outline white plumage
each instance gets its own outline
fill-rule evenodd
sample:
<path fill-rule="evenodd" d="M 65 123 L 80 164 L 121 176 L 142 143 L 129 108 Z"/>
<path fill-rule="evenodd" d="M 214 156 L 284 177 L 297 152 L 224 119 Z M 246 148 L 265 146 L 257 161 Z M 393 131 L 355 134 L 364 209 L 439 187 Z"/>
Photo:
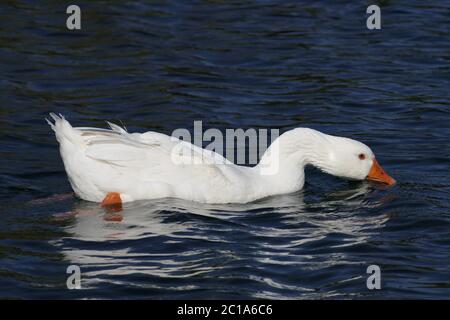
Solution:
<path fill-rule="evenodd" d="M 311 129 L 300 128 L 289 131 L 280 136 L 264 155 L 261 163 L 254 167 L 248 167 L 235 165 L 216 153 L 198 147 L 170 136 L 154 132 L 138 133 L 130 133 L 115 124 L 109 123 L 110 129 L 83 127 L 73 127 L 62 115 L 49 114 L 54 122 L 47 120 L 53 130 L 59 143 L 61 156 L 71 185 L 77 196 L 88 201 L 101 202 L 109 192 L 119 192 L 123 202 L 146 199 L 173 197 L 207 203 L 244 203 L 268 196 L 296 191 L 302 188 L 304 183 L 304 165 L 313 164 L 328 173 L 352 179 L 362 179 L 366 178 L 372 166 L 374 158 L 371 150 L 363 144 L 354 140 L 327 135 Z M 367 155 L 366 162 L 357 158 L 362 153 Z M 267 165 L 274 165 L 275 170 L 264 171 Z"/>

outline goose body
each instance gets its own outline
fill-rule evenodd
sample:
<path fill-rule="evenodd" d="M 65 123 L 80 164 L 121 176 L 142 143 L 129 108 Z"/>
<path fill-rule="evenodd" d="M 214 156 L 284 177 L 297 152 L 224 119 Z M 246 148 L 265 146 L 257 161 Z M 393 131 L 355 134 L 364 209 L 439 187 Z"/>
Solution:
<path fill-rule="evenodd" d="M 215 152 L 203 149 L 184 141 L 157 132 L 131 133 L 116 125 L 109 123 L 110 129 L 83 127 L 74 127 L 62 116 L 51 114 L 53 122 L 48 121 L 55 134 L 60 147 L 60 153 L 71 185 L 76 195 L 82 199 L 95 202 L 102 202 L 111 194 L 120 195 L 120 201 L 125 202 L 139 200 L 172 197 L 206 203 L 245 203 L 269 196 L 294 192 L 302 189 L 305 180 L 304 167 L 309 164 L 313 165 L 328 173 L 345 178 L 361 180 L 367 178 L 390 184 L 396 182 L 382 170 L 369 147 L 358 141 L 329 135 L 307 128 L 297 128 L 284 133 L 271 145 L 263 156 L 259 164 L 253 167 L 237 166 Z"/>

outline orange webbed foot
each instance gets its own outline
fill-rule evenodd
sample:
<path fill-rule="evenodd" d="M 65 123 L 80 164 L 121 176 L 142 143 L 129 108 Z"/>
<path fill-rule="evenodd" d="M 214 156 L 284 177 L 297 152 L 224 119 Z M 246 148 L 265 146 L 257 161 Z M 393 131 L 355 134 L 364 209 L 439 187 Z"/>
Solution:
<path fill-rule="evenodd" d="M 114 212 L 117 212 L 122 210 L 122 199 L 121 201 L 120 193 L 116 192 L 111 192 L 106 195 L 106 196 L 101 203 L 101 206 L 107 208 L 105 209 L 110 210 Z"/>

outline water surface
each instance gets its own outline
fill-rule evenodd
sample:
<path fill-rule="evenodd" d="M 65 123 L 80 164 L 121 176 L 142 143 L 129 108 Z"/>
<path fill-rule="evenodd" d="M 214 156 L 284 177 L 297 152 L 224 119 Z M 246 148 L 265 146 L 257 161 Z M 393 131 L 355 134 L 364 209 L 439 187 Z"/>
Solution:
<path fill-rule="evenodd" d="M 365 26 L 367 4 L 343 1 L 303 2 L 245 1 L 174 1 L 162 3 L 142 1 L 76 1 L 82 10 L 82 31 L 69 31 L 65 28 L 66 6 L 59 1 L 9 1 L 0 3 L 0 201 L 0 298 L 139 298 L 162 299 L 195 298 L 273 298 L 277 299 L 338 298 L 449 298 L 450 288 L 450 183 L 449 179 L 450 67 L 450 6 L 442 1 L 381 1 L 382 31 L 368 31 Z M 130 131 L 156 131 L 169 134 L 176 128 L 192 129 L 194 120 L 202 120 L 205 128 L 278 128 L 282 131 L 302 126 L 357 139 L 371 146 L 384 168 L 399 182 L 393 189 L 363 182 L 350 182 L 327 176 L 315 170 L 307 170 L 307 182 L 303 191 L 240 205 L 207 205 L 174 199 L 164 199 L 126 204 L 122 212 L 112 213 L 72 196 L 54 136 L 44 119 L 50 111 L 63 113 L 74 125 L 105 126 L 104 120 L 123 122 Z M 66 268 L 74 263 L 82 269 L 82 290 L 66 289 Z M 382 273 L 382 290 L 368 290 L 366 268 L 373 263 L 380 266 Z"/>

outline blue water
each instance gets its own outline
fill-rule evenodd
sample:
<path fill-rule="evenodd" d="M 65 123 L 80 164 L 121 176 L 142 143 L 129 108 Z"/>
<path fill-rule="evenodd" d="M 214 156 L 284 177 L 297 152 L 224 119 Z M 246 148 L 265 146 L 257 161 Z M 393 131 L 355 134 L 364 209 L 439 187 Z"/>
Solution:
<path fill-rule="evenodd" d="M 273 298 L 277 299 L 360 298 L 450 298 L 450 128 L 450 4 L 444 1 L 377 1 L 382 11 L 382 30 L 370 31 L 366 29 L 366 2 L 332 1 L 174 1 L 158 4 L 145 1 L 76 1 L 82 10 L 82 31 L 68 31 L 65 27 L 65 3 L 58 1 L 11 0 L 0 3 L 0 229 L 0 298 L 149 298 L 154 299 L 203 298 Z M 207 205 L 174 199 L 164 199 L 126 204 L 122 212 L 108 213 L 95 204 L 75 199 L 66 177 L 53 133 L 43 119 L 52 111 L 62 113 L 76 126 L 105 126 L 104 120 L 123 122 L 130 131 L 156 131 L 170 134 L 175 127 L 192 129 L 194 120 L 202 120 L 206 128 L 278 128 L 282 131 L 302 126 L 357 139 L 371 146 L 382 166 L 399 182 L 392 189 L 364 182 L 349 182 L 308 169 L 305 189 L 297 193 L 264 199 L 244 205 Z M 366 268 L 374 263 L 381 268 L 381 290 L 366 289 Z M 81 290 L 67 290 L 67 266 L 78 265 L 81 269 Z"/>

